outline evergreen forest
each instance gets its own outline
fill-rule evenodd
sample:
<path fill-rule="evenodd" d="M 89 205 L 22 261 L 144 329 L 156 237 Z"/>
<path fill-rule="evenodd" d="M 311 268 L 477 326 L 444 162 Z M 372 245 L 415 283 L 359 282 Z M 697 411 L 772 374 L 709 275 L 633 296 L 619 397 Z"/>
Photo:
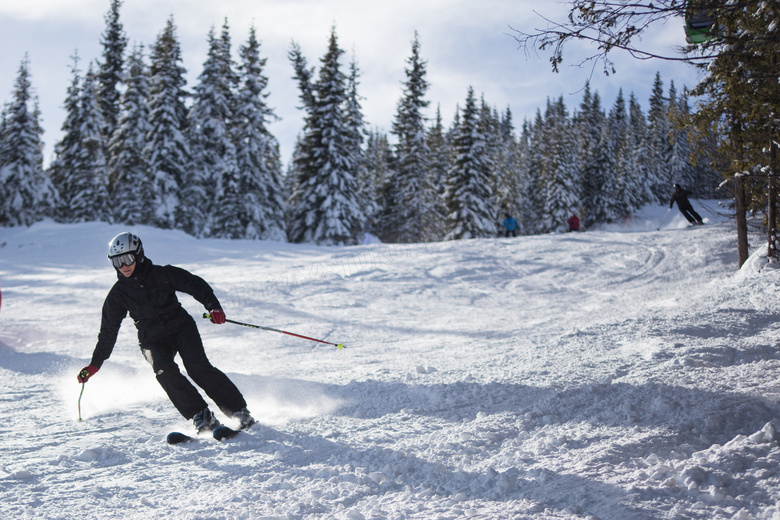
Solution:
<path fill-rule="evenodd" d="M 129 45 L 120 17 L 121 0 L 112 0 L 101 39 L 103 55 L 86 63 L 74 52 L 71 69 L 72 79 L 64 95 L 65 118 L 50 166 L 44 168 L 41 116 L 26 57 L 20 64 L 11 98 L 3 105 L 0 120 L 0 226 L 26 226 L 48 217 L 60 222 L 100 221 L 178 229 L 197 237 L 241 238 L 339 245 L 359 244 L 368 232 L 387 242 L 407 243 L 497 236 L 505 214 L 517 218 L 522 235 L 565 231 L 567 219 L 576 211 L 585 227 L 628 220 L 642 205 L 666 203 L 676 182 L 700 197 L 714 197 L 722 175 L 713 166 L 714 134 L 695 132 L 686 122 L 691 114 L 687 92 L 656 74 L 646 113 L 632 92 L 607 103 L 586 84 L 578 107 L 566 107 L 563 97 L 550 97 L 531 120 L 515 121 L 510 109 L 498 109 L 468 86 L 449 126 L 444 125 L 440 106 L 431 106 L 421 36 L 413 36 L 390 133 L 378 130 L 362 117 L 359 62 L 347 59 L 333 27 L 325 54 L 314 67 L 296 41 L 287 53 L 305 119 L 289 164 L 283 165 L 278 139 L 268 129 L 276 114 L 268 104 L 268 81 L 260 41 L 254 28 L 234 52 L 228 21 L 208 33 L 209 48 L 195 86 L 187 88 L 176 24 L 170 16 L 152 46 Z"/>

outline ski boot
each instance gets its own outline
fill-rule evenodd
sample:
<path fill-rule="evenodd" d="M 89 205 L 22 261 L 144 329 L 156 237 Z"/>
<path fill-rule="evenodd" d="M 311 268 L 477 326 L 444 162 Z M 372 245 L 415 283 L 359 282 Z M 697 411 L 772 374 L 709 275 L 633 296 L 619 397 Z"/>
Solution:
<path fill-rule="evenodd" d="M 242 430 L 248 429 L 257 422 L 254 419 L 251 415 L 247 408 L 243 408 L 243 409 L 236 412 L 233 412 L 232 417 L 239 421 L 239 429 Z"/>
<path fill-rule="evenodd" d="M 220 423 L 208 408 L 206 408 L 195 415 L 192 420 L 196 429 L 199 434 L 205 432 L 213 430 L 220 426 Z"/>

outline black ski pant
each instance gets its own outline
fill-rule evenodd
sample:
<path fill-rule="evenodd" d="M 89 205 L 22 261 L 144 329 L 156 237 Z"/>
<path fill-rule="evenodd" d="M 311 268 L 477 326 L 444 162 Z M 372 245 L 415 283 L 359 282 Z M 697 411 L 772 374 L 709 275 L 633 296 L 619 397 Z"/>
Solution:
<path fill-rule="evenodd" d="M 685 218 L 691 223 L 697 222 L 702 223 L 702 217 L 695 211 L 691 205 L 684 206 L 680 207 L 678 203 L 678 208 Z"/>
<path fill-rule="evenodd" d="M 209 406 L 193 385 L 180 371 L 179 367 L 173 359 L 178 352 L 187 373 L 194 383 L 204 390 L 219 408 L 228 416 L 246 407 L 245 399 L 231 380 L 221 371 L 212 365 L 206 356 L 203 344 L 194 320 L 189 316 L 184 324 L 170 335 L 148 344 L 141 345 L 144 356 L 151 364 L 158 381 L 176 408 L 187 420 Z"/>

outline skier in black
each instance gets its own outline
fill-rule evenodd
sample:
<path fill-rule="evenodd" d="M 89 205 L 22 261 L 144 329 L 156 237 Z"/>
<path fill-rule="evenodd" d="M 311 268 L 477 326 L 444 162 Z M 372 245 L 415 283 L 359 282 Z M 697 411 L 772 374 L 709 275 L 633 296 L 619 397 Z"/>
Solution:
<path fill-rule="evenodd" d="M 694 224 L 703 225 L 702 217 L 694 210 L 688 198 L 690 192 L 684 189 L 678 184 L 674 184 L 675 191 L 670 198 L 669 207 L 671 209 L 674 203 L 677 202 L 678 209 L 689 222 L 689 223 Z"/>
<path fill-rule="evenodd" d="M 97 372 L 113 350 L 121 323 L 128 313 L 135 322 L 141 351 L 154 370 L 157 379 L 178 411 L 187 419 L 191 419 L 199 432 L 215 430 L 220 424 L 198 391 L 180 371 L 173 357 L 178 353 L 190 378 L 214 401 L 224 414 L 239 421 L 240 429 L 250 428 L 255 422 L 240 391 L 226 375 L 211 364 L 206 355 L 195 321 L 182 307 L 176 296 L 176 291 L 190 294 L 210 312 L 212 323 L 223 324 L 226 318 L 219 302 L 210 286 L 203 279 L 175 266 L 156 266 L 145 256 L 140 238 L 126 231 L 114 237 L 109 244 L 108 256 L 117 272 L 117 280 L 105 299 L 102 310 L 102 321 L 97 343 L 89 365 L 83 368 L 78 375 L 79 382 L 84 383 Z"/>

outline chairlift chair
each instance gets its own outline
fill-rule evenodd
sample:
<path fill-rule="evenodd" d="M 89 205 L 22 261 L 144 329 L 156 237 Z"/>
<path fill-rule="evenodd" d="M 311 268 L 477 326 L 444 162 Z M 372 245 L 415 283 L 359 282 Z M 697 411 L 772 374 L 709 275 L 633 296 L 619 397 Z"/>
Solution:
<path fill-rule="evenodd" d="M 700 44 L 706 42 L 714 37 L 713 29 L 715 25 L 716 17 L 713 8 L 698 8 L 691 5 L 692 2 L 688 1 L 686 6 L 685 13 L 685 21 L 686 41 L 690 44 Z"/>

